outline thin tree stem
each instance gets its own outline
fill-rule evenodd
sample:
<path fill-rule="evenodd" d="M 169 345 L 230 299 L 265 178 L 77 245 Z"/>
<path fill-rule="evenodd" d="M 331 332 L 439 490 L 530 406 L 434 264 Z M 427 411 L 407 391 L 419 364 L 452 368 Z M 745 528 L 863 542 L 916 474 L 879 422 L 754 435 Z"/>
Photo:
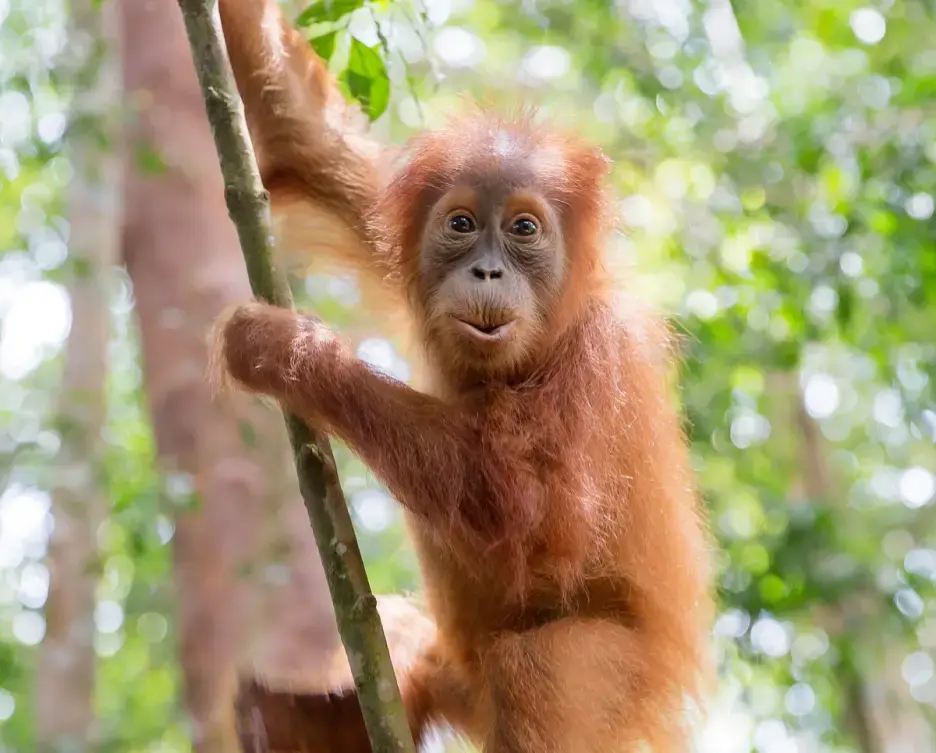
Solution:
<path fill-rule="evenodd" d="M 285 418 L 295 457 L 301 493 L 310 519 L 324 567 L 335 608 L 339 631 L 349 660 L 373 753 L 415 753 L 388 649 L 340 483 L 330 444 L 325 436 L 314 431 L 292 415 Z M 276 266 L 274 258 L 274 237 L 267 195 L 263 188 L 246 127 L 243 111 L 226 56 L 214 0 L 179 0 L 220 162 L 229 214 L 236 226 L 254 295 L 274 305 L 292 308 L 292 297 L 285 272 Z"/>

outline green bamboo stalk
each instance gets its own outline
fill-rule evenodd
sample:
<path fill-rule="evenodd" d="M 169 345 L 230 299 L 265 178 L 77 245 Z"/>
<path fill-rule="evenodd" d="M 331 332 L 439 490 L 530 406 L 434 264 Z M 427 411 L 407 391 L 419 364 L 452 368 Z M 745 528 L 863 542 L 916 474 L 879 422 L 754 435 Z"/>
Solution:
<path fill-rule="evenodd" d="M 346 650 L 373 753 L 416 753 L 394 674 L 387 645 L 339 479 L 328 437 L 311 429 L 293 415 L 284 416 L 294 453 L 301 494 L 315 535 L 335 609 L 339 631 Z M 292 309 L 293 301 L 286 274 L 274 261 L 274 236 L 267 194 L 263 187 L 247 131 L 243 111 L 223 45 L 215 0 L 179 0 L 220 162 L 229 213 L 236 226 L 254 295 L 274 305 Z"/>

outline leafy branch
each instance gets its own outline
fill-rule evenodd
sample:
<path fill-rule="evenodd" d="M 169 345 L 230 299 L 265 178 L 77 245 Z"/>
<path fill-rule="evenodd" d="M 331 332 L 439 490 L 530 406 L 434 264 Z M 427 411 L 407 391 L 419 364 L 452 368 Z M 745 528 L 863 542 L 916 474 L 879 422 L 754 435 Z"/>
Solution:
<path fill-rule="evenodd" d="M 295 457 L 301 494 L 309 515 L 335 607 L 339 631 L 347 654 L 373 753 L 415 753 L 387 645 L 340 483 L 328 437 L 310 429 L 297 417 L 286 414 L 286 422 Z M 274 305 L 292 309 L 292 296 L 285 273 L 274 264 L 273 230 L 267 196 L 263 187 L 246 128 L 241 101 L 237 93 L 223 46 L 214 0 L 179 0 L 220 162 L 229 213 L 236 226 L 254 295 Z"/>
<path fill-rule="evenodd" d="M 338 77 L 338 83 L 346 95 L 357 101 L 370 120 L 374 121 L 384 113 L 389 103 L 390 83 L 387 70 L 378 48 L 382 47 L 386 55 L 387 51 L 386 39 L 381 39 L 381 43 L 372 47 L 351 36 L 346 65 Z M 340 29 L 346 31 L 352 12 L 368 6 L 366 0 L 319 0 L 306 8 L 296 19 L 295 23 L 298 28 L 319 27 L 323 26 L 331 31 L 313 36 L 310 43 L 317 54 L 327 62 L 331 60 L 336 51 Z M 378 26 L 378 36 L 382 36 Z"/>

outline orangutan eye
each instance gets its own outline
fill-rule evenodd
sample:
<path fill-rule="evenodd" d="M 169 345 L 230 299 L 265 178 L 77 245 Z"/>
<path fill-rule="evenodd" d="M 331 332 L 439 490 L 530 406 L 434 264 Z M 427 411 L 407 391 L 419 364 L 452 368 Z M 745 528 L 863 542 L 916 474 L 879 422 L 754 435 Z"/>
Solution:
<path fill-rule="evenodd" d="M 526 217 L 522 217 L 514 221 L 510 231 L 514 234 L 520 236 L 528 237 L 536 234 L 539 228 L 534 220 Z"/>
<path fill-rule="evenodd" d="M 472 233 L 475 229 L 475 223 L 468 215 L 455 215 L 448 220 L 448 228 L 457 233 Z"/>

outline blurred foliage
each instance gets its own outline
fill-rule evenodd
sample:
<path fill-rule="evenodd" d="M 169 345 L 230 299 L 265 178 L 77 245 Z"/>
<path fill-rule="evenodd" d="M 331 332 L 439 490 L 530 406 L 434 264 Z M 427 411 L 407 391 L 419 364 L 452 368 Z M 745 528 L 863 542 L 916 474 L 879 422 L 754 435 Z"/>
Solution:
<path fill-rule="evenodd" d="M 933 5 L 921 0 L 819 1 L 559 0 L 321 0 L 294 13 L 349 95 L 359 100 L 384 139 L 398 141 L 415 127 L 436 125 L 466 91 L 503 106 L 533 100 L 546 116 L 601 143 L 614 160 L 621 226 L 608 245 L 625 278 L 640 273 L 640 289 L 673 314 L 684 337 L 680 395 L 718 550 L 721 615 L 715 631 L 723 681 L 699 737 L 700 751 L 739 752 L 933 750 L 936 550 L 936 450 L 936 250 L 933 246 L 936 183 L 936 22 Z M 48 579 L 44 566 L 49 461 L 55 454 L 54 414 L 59 347 L 67 329 L 67 300 L 58 284 L 67 256 L 61 197 L 70 169 L 60 154 L 68 92 L 54 71 L 65 44 L 65 8 L 55 0 L 9 0 L 0 6 L 0 608 L 0 750 L 31 750 L 31 674 Z M 96 618 L 101 669 L 97 703 L 106 737 L 118 751 L 187 751 L 179 706 L 168 561 L 173 505 L 182 503 L 178 480 L 156 477 L 131 321 L 132 290 L 122 281 L 113 309 L 115 324 L 108 427 L 111 515 L 99 538 L 105 556 Z M 414 589 L 419 578 L 395 510 L 358 461 L 341 452 L 342 470 L 375 590 Z M 354 324 L 354 290 L 345 280 L 310 278 L 304 290 L 323 316 L 345 327 Z M 365 340 L 360 354 L 405 378 L 406 368 L 386 342 Z M 162 164 L 143 147 L 143 164 Z"/>

